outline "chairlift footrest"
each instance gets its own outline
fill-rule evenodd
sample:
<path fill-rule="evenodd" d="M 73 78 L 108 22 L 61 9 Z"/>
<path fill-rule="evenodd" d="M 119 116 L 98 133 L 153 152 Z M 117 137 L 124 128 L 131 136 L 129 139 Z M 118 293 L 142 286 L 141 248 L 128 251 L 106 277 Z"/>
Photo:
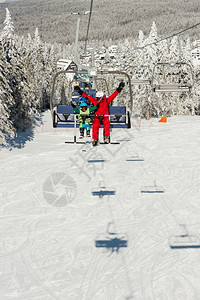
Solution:
<path fill-rule="evenodd" d="M 104 145 L 115 144 L 120 144 L 120 142 L 111 142 L 107 143 L 101 142 L 99 143 Z"/>
<path fill-rule="evenodd" d="M 69 141 L 65 141 L 65 143 L 72 144 L 87 144 L 84 142 L 79 142 Z"/>

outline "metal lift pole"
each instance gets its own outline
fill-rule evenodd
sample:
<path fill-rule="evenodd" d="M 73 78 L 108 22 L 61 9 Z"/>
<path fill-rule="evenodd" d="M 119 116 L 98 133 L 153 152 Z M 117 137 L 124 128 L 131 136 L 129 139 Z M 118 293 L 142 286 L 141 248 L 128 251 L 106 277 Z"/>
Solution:
<path fill-rule="evenodd" d="M 86 56 L 87 47 L 87 44 L 89 33 L 90 24 L 92 11 L 93 5 L 93 0 L 91 0 L 90 9 L 89 18 L 88 23 L 87 34 L 86 35 L 85 48 L 84 52 Z"/>
<path fill-rule="evenodd" d="M 79 15 L 77 22 L 76 34 L 75 41 L 75 46 L 74 55 L 74 59 L 77 64 L 79 64 L 78 48 L 78 41 L 79 33 L 80 21 L 81 19 Z"/>

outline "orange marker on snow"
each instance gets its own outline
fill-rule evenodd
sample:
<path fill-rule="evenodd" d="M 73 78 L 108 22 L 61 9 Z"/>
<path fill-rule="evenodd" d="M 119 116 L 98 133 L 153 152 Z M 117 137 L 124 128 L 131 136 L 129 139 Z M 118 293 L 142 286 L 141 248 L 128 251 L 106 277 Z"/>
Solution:
<path fill-rule="evenodd" d="M 161 122 L 167 122 L 167 117 L 163 117 L 158 121 Z"/>

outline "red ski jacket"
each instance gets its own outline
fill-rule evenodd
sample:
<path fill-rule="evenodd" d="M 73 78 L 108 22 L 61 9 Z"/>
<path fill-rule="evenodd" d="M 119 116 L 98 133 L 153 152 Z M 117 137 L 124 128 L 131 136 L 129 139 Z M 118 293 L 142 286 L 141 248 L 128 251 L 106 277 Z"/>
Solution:
<path fill-rule="evenodd" d="M 96 111 L 95 114 L 98 115 L 109 115 L 109 103 L 120 93 L 116 90 L 114 93 L 107 98 L 104 96 L 102 100 L 99 105 L 99 107 Z M 87 99 L 92 103 L 95 105 L 97 105 L 99 103 L 97 99 L 93 97 L 88 95 L 85 93 L 83 93 L 82 96 Z"/>

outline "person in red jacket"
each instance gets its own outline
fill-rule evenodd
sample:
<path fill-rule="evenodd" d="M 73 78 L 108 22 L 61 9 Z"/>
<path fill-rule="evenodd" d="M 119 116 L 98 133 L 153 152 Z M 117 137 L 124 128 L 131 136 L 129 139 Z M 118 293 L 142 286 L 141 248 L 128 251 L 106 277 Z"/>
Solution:
<path fill-rule="evenodd" d="M 99 90 L 96 94 L 96 98 L 93 97 L 88 95 L 81 90 L 79 86 L 75 86 L 74 89 L 81 95 L 95 105 L 99 106 L 95 113 L 95 116 L 92 129 L 93 129 L 92 135 L 93 137 L 93 146 L 97 146 L 98 142 L 99 129 L 102 123 L 104 127 L 104 141 L 105 143 L 109 143 L 110 137 L 110 121 L 108 116 L 109 114 L 109 104 L 121 91 L 124 88 L 125 84 L 122 80 L 117 88 L 114 93 L 107 98 L 105 96 L 103 92 Z"/>

